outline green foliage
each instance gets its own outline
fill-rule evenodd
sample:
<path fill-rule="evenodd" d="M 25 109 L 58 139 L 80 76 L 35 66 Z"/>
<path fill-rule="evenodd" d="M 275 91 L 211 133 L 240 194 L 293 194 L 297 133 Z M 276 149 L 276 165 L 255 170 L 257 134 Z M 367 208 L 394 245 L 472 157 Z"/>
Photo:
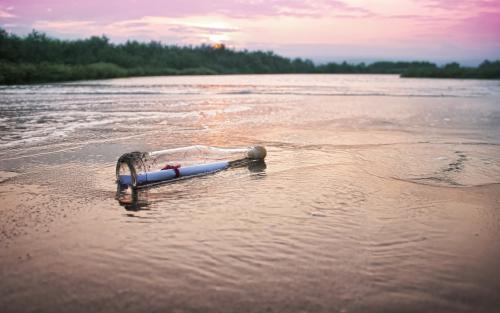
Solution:
<path fill-rule="evenodd" d="M 471 78 L 484 79 L 500 79 L 500 60 L 492 62 L 486 60 L 476 68 L 468 67 L 462 67 L 457 63 L 449 63 L 440 68 L 436 67 L 418 68 L 409 69 L 401 73 L 401 77 L 419 77 L 442 78 L 458 78 L 467 79 Z"/>
<path fill-rule="evenodd" d="M 51 82 L 90 79 L 95 79 L 121 77 L 129 76 L 129 72 L 114 64 L 104 63 L 97 63 L 86 65 L 68 65 L 62 64 L 40 63 L 38 64 L 24 63 L 19 64 L 7 62 L 0 62 L 0 84 L 19 84 L 26 83 Z"/>
<path fill-rule="evenodd" d="M 221 45 L 213 46 L 203 45 L 195 47 L 189 46 L 181 47 L 173 45 L 165 45 L 156 41 L 145 43 L 131 41 L 121 44 L 112 44 L 106 36 L 95 36 L 81 40 L 61 40 L 52 38 L 34 30 L 24 38 L 11 34 L 0 28 L 0 84 L 13 84 L 111 78 L 132 76 L 169 75 L 255 74 L 266 73 L 357 73 L 400 74 L 404 77 L 447 77 L 470 78 L 500 78 L 500 61 L 485 61 L 477 68 L 465 68 L 454 62 L 441 68 L 430 62 L 377 62 L 369 64 L 330 63 L 316 66 L 311 60 L 297 58 L 292 60 L 275 54 L 270 51 L 236 51 Z"/>

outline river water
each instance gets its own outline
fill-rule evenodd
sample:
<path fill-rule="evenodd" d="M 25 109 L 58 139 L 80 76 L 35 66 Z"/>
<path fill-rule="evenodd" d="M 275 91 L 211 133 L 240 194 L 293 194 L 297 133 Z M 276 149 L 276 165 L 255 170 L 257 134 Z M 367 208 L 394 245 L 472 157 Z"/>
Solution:
<path fill-rule="evenodd" d="M 0 86 L 0 306 L 2 312 L 444 312 L 497 312 L 500 302 L 500 81 L 403 79 L 396 76 L 356 75 L 250 75 L 240 76 L 151 77 L 26 86 Z M 264 165 L 234 168 L 211 175 L 145 189 L 124 199 L 116 194 L 115 162 L 123 152 L 149 151 L 195 144 L 229 147 L 264 145 L 269 151 Z"/>

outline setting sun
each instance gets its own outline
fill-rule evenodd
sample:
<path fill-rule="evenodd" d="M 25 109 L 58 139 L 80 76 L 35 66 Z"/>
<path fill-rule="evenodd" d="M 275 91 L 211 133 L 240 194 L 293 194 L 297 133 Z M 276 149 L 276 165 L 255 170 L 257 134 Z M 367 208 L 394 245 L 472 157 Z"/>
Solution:
<path fill-rule="evenodd" d="M 214 46 L 219 44 L 219 45 L 224 42 L 229 40 L 229 37 L 225 34 L 209 34 L 207 37 L 210 42 L 214 44 Z"/>
<path fill-rule="evenodd" d="M 213 45 L 212 43 L 212 48 L 215 49 L 224 49 L 225 47 L 226 46 L 222 43 L 214 43 Z"/>

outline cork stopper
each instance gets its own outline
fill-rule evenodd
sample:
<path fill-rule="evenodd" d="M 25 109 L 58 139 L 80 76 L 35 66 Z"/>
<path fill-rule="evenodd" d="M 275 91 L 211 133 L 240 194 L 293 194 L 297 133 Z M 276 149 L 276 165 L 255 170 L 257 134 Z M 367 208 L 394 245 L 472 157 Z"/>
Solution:
<path fill-rule="evenodd" d="M 257 160 L 261 160 L 265 158 L 267 154 L 267 153 L 266 149 L 262 146 L 254 146 L 253 148 L 248 151 L 247 156 L 248 158 Z"/>

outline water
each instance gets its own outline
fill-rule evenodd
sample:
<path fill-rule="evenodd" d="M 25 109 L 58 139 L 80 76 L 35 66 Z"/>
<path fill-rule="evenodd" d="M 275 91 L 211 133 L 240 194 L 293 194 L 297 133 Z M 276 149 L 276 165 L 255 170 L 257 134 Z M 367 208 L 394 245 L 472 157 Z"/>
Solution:
<path fill-rule="evenodd" d="M 436 311 L 459 312 L 496 312 L 500 304 L 500 245 L 500 85 L 499 81 L 400 79 L 396 76 L 346 75 L 255 75 L 245 76 L 135 78 L 58 84 L 0 87 L 0 306 L 3 312 L 138 312 L 417 312 Z M 208 176 L 155 187 L 124 196 L 117 195 L 114 180 L 115 162 L 122 153 L 138 150 L 151 151 L 195 144 L 231 147 L 263 145 L 269 149 L 266 163 L 250 167 L 239 167 Z"/>

